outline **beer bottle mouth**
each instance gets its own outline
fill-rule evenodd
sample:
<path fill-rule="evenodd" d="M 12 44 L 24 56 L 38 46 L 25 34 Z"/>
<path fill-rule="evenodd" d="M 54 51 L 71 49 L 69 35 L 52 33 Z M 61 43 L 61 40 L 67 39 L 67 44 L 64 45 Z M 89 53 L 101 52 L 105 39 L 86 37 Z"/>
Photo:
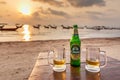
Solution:
<path fill-rule="evenodd" d="M 74 29 L 77 29 L 79 27 L 77 25 L 73 25 Z"/>

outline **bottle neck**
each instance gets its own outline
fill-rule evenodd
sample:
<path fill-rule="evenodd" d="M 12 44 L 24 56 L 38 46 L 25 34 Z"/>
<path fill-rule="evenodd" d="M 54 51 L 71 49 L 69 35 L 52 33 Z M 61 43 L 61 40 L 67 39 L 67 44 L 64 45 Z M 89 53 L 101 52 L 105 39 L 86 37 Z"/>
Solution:
<path fill-rule="evenodd" d="M 74 35 L 78 35 L 78 29 L 74 29 Z"/>

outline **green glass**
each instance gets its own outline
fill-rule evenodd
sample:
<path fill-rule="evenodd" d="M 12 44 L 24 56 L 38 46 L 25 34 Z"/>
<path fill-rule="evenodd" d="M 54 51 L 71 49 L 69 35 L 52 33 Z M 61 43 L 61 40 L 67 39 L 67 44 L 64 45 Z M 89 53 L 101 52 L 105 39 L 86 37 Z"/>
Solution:
<path fill-rule="evenodd" d="M 74 30 L 74 34 L 73 34 L 71 39 L 70 42 L 70 48 L 71 52 L 70 57 L 71 60 L 70 61 L 71 66 L 78 67 L 79 67 L 81 62 L 80 59 L 80 54 L 81 50 L 80 52 L 81 41 L 79 37 L 78 30 L 78 26 L 76 25 L 73 26 Z"/>

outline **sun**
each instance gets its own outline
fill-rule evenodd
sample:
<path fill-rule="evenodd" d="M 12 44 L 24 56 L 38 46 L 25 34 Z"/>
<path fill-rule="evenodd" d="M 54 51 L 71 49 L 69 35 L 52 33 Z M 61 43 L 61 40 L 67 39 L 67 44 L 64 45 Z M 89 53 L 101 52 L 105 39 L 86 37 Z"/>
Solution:
<path fill-rule="evenodd" d="M 21 7 L 20 5 L 19 12 L 20 12 L 24 15 L 30 15 L 31 13 L 31 9 L 29 5 L 22 5 Z"/>

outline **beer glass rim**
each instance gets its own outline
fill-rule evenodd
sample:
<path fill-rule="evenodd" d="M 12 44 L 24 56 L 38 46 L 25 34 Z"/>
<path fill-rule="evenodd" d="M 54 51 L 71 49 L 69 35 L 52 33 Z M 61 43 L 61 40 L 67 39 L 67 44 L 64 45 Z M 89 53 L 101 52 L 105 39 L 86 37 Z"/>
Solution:
<path fill-rule="evenodd" d="M 88 47 L 87 46 L 86 51 L 91 50 L 98 50 L 100 53 L 100 47 L 90 46 L 92 47 Z"/>

